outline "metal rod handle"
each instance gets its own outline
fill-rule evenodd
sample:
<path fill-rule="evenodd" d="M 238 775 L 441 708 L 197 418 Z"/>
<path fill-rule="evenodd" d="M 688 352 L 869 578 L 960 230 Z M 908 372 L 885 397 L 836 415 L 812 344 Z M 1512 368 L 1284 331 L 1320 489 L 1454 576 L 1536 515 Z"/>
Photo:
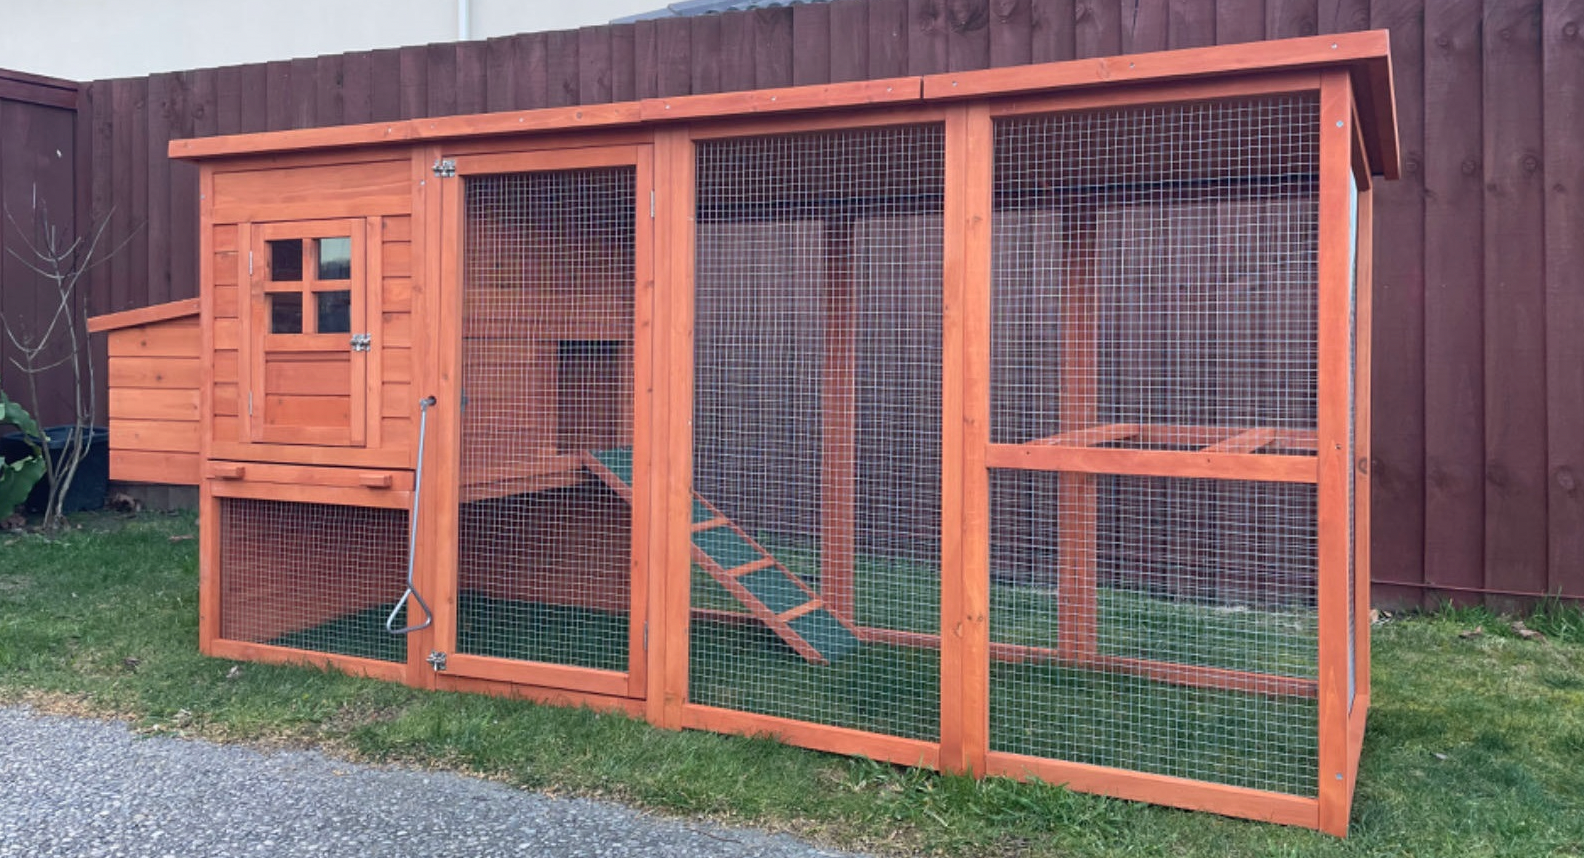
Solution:
<path fill-rule="evenodd" d="M 387 632 L 397 635 L 403 635 L 422 630 L 432 625 L 434 618 L 432 611 L 414 585 L 414 575 L 419 512 L 424 462 L 424 453 L 428 409 L 436 404 L 436 397 L 430 396 L 420 400 L 420 427 L 412 504 L 409 522 L 409 537 L 405 591 L 387 618 L 385 625 Z M 421 624 L 395 628 L 396 620 L 410 599 L 422 609 L 425 618 Z"/>

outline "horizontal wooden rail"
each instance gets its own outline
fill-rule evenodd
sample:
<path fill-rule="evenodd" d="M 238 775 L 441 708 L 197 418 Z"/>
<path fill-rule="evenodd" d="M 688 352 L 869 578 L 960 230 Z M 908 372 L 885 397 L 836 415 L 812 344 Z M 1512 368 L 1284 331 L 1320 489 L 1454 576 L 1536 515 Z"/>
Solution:
<path fill-rule="evenodd" d="M 1313 457 L 1228 453 L 1059 447 L 1031 444 L 990 444 L 986 450 L 985 464 L 991 468 L 1118 475 L 1298 483 L 1318 483 L 1318 467 Z"/>

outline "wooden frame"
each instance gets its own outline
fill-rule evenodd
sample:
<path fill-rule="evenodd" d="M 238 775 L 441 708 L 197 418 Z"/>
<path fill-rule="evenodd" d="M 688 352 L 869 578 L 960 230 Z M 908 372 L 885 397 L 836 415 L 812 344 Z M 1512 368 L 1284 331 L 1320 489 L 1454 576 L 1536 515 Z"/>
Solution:
<path fill-rule="evenodd" d="M 1387 36 L 1371 32 L 950 74 L 171 142 L 171 156 L 202 160 L 204 297 L 191 306 L 133 311 L 95 320 L 96 330 L 150 324 L 201 310 L 205 356 L 238 334 L 217 327 L 210 224 L 237 223 L 237 247 L 260 247 L 272 229 L 262 214 L 322 211 L 360 225 L 371 302 L 382 300 L 381 281 L 397 277 L 387 306 L 411 312 L 410 379 L 394 392 L 367 381 L 369 449 L 328 449 L 320 438 L 303 447 L 213 440 L 213 368 L 202 379 L 200 644 L 207 653 L 267 661 L 304 661 L 435 688 L 477 691 L 626 712 L 666 728 L 774 735 L 791 744 L 944 770 L 1040 779 L 1127 798 L 1346 833 L 1368 703 L 1369 332 L 1371 309 L 1368 265 L 1357 265 L 1357 300 L 1349 306 L 1349 187 L 1358 187 L 1358 258 L 1368 260 L 1372 174 L 1395 177 L 1398 159 Z M 690 622 L 753 620 L 691 606 L 694 370 L 695 167 L 700 140 L 939 123 L 945 138 L 941 415 L 941 610 L 936 634 L 858 625 L 855 403 L 860 350 L 851 223 L 833 219 L 822 227 L 829 248 L 822 295 L 820 407 L 834 418 L 822 422 L 819 506 L 823 604 L 865 643 L 939 650 L 939 741 L 920 741 L 713 707 L 688 700 Z M 1125 106 L 1191 103 L 1312 92 L 1319 100 L 1318 422 L 1312 428 L 1105 423 L 1091 389 L 1100 346 L 1090 313 L 1064 313 L 1059 433 L 1019 443 L 992 442 L 990 427 L 995 123 L 1018 117 Z M 631 164 L 639 171 L 630 412 L 633 432 L 631 615 L 626 673 L 456 655 L 458 506 L 470 496 L 461 469 L 462 323 L 461 182 L 434 172 L 444 160 L 460 175 Z M 1314 485 L 1318 498 L 1318 677 L 1271 675 L 1106 653 L 1100 643 L 1095 511 L 1100 474 Z M 216 505 L 223 496 L 298 499 L 398 508 L 413 502 L 414 465 L 422 465 L 417 584 L 435 610 L 435 625 L 410 638 L 407 664 L 395 665 L 218 640 Z M 1312 797 L 1282 794 L 992 751 L 989 718 L 994 663 L 1047 662 L 1199 688 L 1312 700 L 1319 711 L 1317 789 Z M 991 640 L 991 470 L 1056 472 L 1063 623 L 1048 646 L 1009 644 Z M 283 202 L 239 197 L 215 204 L 215 185 L 261 187 L 271 170 L 350 169 L 346 199 L 334 186 Z M 1065 258 L 1084 259 L 1096 240 L 1096 211 L 1069 205 Z M 434 395 L 422 463 L 418 454 L 405 400 Z M 399 224 L 410 250 L 383 252 L 384 220 Z M 1077 263 L 1064 278 L 1074 285 L 1098 275 Z M 1078 285 L 1069 301 L 1093 302 L 1095 291 Z M 431 651 L 449 656 L 443 673 L 429 666 Z M 242 366 L 243 390 L 262 366 Z M 1349 664 L 1348 619 L 1357 632 Z M 250 283 L 239 253 L 237 282 Z M 1348 407 L 1357 415 L 1349 446 Z M 370 303 L 370 327 L 384 313 Z"/>

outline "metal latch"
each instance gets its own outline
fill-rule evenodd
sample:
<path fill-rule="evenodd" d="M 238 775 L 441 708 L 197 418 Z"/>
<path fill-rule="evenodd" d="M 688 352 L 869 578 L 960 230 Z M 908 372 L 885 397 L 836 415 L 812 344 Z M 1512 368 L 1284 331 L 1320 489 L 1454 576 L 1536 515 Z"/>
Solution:
<path fill-rule="evenodd" d="M 450 178 L 456 176 L 456 161 L 449 159 L 440 159 L 435 162 L 432 169 L 435 176 L 441 178 Z"/>
<path fill-rule="evenodd" d="M 357 352 L 367 352 L 371 350 L 372 336 L 368 333 L 353 334 L 350 341 L 352 351 Z"/>
<path fill-rule="evenodd" d="M 431 666 L 437 672 L 446 670 L 447 662 L 447 653 L 439 651 L 431 651 L 426 660 Z"/>

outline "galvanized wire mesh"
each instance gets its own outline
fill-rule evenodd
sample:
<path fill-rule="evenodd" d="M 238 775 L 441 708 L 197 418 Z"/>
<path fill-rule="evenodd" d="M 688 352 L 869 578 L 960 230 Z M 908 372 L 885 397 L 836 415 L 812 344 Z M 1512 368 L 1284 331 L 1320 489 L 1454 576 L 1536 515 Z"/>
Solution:
<path fill-rule="evenodd" d="M 689 693 L 692 702 L 927 740 L 938 736 L 939 555 L 943 134 L 938 125 L 732 139 L 698 145 L 694 435 L 695 522 Z"/>
<path fill-rule="evenodd" d="M 465 178 L 462 465 L 457 650 L 462 653 L 619 671 L 627 670 L 631 596 L 631 479 L 635 168 L 615 167 L 481 176 Z"/>
<path fill-rule="evenodd" d="M 1102 446 L 1154 449 L 1200 448 L 1233 434 L 1202 430 L 1266 427 L 1300 432 L 1268 443 L 1266 452 L 1311 452 L 1316 415 L 1316 326 L 1317 106 L 1313 96 L 1292 96 L 1249 101 L 1119 109 L 1013 119 L 997 123 L 995 145 L 994 336 L 992 354 L 992 441 L 1017 444 L 1099 425 L 1140 425 L 1148 430 L 1100 440 Z"/>
<path fill-rule="evenodd" d="M 406 660 L 405 638 L 386 632 L 385 621 L 405 589 L 408 514 L 402 510 L 246 499 L 223 498 L 219 500 L 219 544 L 220 638 L 396 662 Z"/>
<path fill-rule="evenodd" d="M 1313 456 L 1317 418 L 1317 100 L 1310 94 L 1218 102 L 1085 111 L 1006 120 L 996 124 L 992 266 L 991 435 L 996 444 Z M 1316 491 L 1314 485 L 996 470 L 991 480 L 992 749 L 1307 795 L 1316 792 Z"/>

